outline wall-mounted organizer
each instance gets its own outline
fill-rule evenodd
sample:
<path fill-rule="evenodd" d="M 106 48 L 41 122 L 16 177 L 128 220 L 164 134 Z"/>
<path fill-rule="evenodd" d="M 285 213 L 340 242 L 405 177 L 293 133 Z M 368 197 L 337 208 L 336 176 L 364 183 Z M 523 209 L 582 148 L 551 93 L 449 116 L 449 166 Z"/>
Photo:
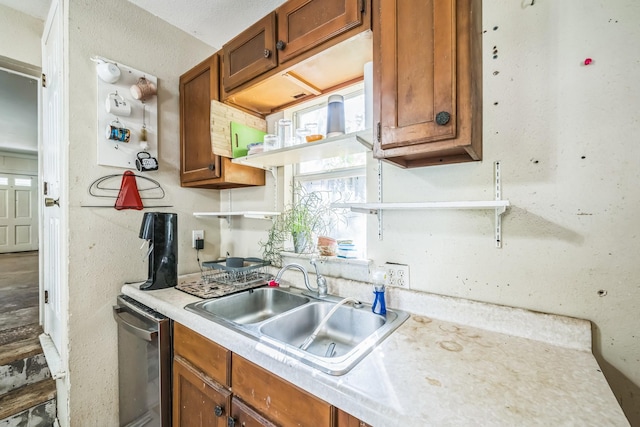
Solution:
<path fill-rule="evenodd" d="M 145 171 L 157 169 L 158 132 L 157 119 L 157 78 L 149 74 L 101 57 L 91 57 L 92 61 L 96 62 L 97 98 L 97 165 L 136 169 L 136 163 L 154 166 L 145 168 Z M 143 154 L 141 158 L 137 157 L 140 152 L 147 152 L 148 156 Z"/>

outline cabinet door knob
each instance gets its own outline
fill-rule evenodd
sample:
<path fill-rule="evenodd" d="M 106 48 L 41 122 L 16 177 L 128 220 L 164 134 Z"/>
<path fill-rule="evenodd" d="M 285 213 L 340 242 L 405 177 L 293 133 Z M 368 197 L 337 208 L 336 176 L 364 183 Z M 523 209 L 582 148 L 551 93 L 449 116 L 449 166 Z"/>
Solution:
<path fill-rule="evenodd" d="M 279 40 L 276 44 L 276 49 L 280 51 L 283 51 L 285 49 L 286 45 L 286 44 L 283 40 Z"/>
<path fill-rule="evenodd" d="M 224 411 L 223 407 L 219 405 L 216 405 L 214 409 L 214 413 L 216 417 L 220 417 L 223 415 L 223 411 Z"/>
<path fill-rule="evenodd" d="M 209 164 L 208 169 L 212 171 L 216 170 L 215 169 L 215 165 L 216 164 L 213 163 Z"/>
<path fill-rule="evenodd" d="M 227 426 L 230 427 L 235 427 L 236 420 L 232 417 L 228 417 L 227 420 Z"/>
<path fill-rule="evenodd" d="M 451 117 L 450 113 L 449 113 L 445 111 L 442 111 L 436 114 L 436 123 L 439 125 L 445 125 L 449 122 Z"/>
<path fill-rule="evenodd" d="M 269 58 L 271 55 L 271 51 L 268 49 L 264 49 L 264 56 L 265 58 Z"/>

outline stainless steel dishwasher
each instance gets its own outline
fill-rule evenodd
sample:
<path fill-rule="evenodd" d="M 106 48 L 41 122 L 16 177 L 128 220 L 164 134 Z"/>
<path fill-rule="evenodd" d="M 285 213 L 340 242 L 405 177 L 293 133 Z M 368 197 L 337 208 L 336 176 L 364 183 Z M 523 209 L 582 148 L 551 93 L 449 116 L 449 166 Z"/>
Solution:
<path fill-rule="evenodd" d="M 117 299 L 117 303 L 113 308 L 113 315 L 118 324 L 119 405 L 119 414 L 120 426 L 133 427 L 169 427 L 171 423 L 171 326 L 170 319 L 125 295 L 119 295 Z"/>

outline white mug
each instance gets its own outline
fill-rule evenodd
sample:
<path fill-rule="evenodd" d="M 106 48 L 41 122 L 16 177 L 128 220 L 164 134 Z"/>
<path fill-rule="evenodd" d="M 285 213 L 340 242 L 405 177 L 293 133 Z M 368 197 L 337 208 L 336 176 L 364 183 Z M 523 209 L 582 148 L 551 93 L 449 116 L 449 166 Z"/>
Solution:
<path fill-rule="evenodd" d="M 107 62 L 100 62 L 97 66 L 97 73 L 101 80 L 107 83 L 113 84 L 113 83 L 117 82 L 120 77 L 121 73 L 120 69 L 118 68 L 116 64 L 111 63 Z"/>
<path fill-rule="evenodd" d="M 124 98 L 116 92 L 113 92 L 108 95 L 105 102 L 106 110 L 107 113 L 123 117 L 127 117 L 131 115 L 131 105 L 128 104 Z"/>

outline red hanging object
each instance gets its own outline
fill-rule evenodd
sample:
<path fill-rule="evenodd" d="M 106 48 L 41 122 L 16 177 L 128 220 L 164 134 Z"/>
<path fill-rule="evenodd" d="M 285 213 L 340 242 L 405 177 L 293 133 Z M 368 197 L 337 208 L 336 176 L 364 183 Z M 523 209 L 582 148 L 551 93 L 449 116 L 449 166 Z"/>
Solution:
<path fill-rule="evenodd" d="M 115 205 L 115 209 L 119 210 L 126 209 L 131 209 L 142 210 L 143 206 L 137 185 L 135 174 L 131 171 L 128 170 L 124 172 L 119 193 Z"/>

